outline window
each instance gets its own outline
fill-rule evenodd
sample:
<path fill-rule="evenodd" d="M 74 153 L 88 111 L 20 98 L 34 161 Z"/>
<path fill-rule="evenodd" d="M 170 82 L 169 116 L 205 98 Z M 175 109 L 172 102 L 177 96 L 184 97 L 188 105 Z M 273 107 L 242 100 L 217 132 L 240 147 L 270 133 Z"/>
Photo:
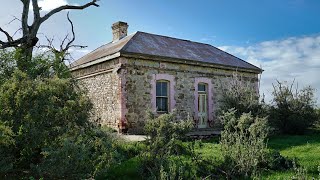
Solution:
<path fill-rule="evenodd" d="M 198 86 L 198 92 L 206 92 L 206 84 L 203 83 L 199 83 Z"/>
<path fill-rule="evenodd" d="M 160 80 L 156 82 L 156 102 L 157 112 L 169 113 L 168 112 L 169 106 L 168 102 L 169 104 L 169 83 L 168 81 Z"/>

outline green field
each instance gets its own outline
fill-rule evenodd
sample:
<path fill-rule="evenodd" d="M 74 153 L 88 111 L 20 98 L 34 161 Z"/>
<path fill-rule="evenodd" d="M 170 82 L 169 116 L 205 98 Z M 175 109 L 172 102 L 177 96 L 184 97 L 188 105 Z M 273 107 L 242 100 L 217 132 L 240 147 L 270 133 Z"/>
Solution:
<path fill-rule="evenodd" d="M 287 135 L 271 137 L 268 142 L 268 147 L 274 150 L 278 150 L 280 154 L 291 159 L 295 159 L 295 160 L 300 167 L 305 169 L 308 174 L 309 178 L 315 177 L 316 179 L 320 179 L 319 169 L 320 163 L 320 132 L 314 132 L 313 134 L 297 136 L 298 135 L 292 136 Z M 139 157 L 133 157 L 122 163 L 118 166 L 112 168 L 108 175 L 102 178 L 115 179 L 141 179 L 139 176 Z M 196 146 L 196 152 L 200 153 L 202 157 L 210 159 L 214 159 L 217 164 L 221 163 L 223 160 L 221 156 L 220 147 L 218 143 L 218 139 L 215 138 L 207 141 L 203 141 Z M 261 179 L 292 179 L 294 172 L 292 169 L 287 171 L 267 171 L 262 174 Z"/>

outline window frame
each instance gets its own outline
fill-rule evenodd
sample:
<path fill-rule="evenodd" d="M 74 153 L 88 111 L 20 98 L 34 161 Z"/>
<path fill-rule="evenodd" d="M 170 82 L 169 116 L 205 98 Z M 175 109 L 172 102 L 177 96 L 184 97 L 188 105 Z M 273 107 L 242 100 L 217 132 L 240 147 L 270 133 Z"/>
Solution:
<path fill-rule="evenodd" d="M 154 89 L 156 89 L 156 93 L 154 94 L 156 94 L 155 99 L 156 97 L 156 112 L 160 114 L 162 114 L 169 113 L 170 109 L 170 81 L 163 79 L 158 79 L 160 80 L 156 80 L 155 86 L 156 84 L 156 87 L 158 82 L 164 83 L 163 82 L 167 83 L 167 96 L 158 96 L 157 93 L 157 88 Z M 167 100 L 166 107 L 167 105 L 167 111 L 159 111 L 157 105 L 157 99 L 160 98 L 166 98 Z"/>
<path fill-rule="evenodd" d="M 201 82 L 199 83 L 198 84 L 198 93 L 204 94 L 208 94 L 208 84 L 206 83 Z M 204 85 L 205 89 L 204 91 L 200 91 L 199 89 L 199 85 Z"/>

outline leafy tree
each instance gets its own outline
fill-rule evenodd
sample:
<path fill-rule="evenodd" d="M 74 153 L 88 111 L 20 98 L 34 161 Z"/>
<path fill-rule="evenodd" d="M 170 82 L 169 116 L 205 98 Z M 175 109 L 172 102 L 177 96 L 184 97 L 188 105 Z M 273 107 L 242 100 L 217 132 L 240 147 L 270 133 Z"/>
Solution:
<path fill-rule="evenodd" d="M 278 84 L 273 86 L 274 88 L 272 93 L 273 97 L 273 103 L 270 112 L 270 124 L 281 133 L 288 134 L 301 134 L 305 133 L 307 129 L 311 127 L 317 119 L 317 116 L 314 93 L 315 90 L 309 86 L 304 88 L 299 91 L 297 87 L 293 89 L 294 82 L 290 85 L 285 82 L 278 82 Z"/>

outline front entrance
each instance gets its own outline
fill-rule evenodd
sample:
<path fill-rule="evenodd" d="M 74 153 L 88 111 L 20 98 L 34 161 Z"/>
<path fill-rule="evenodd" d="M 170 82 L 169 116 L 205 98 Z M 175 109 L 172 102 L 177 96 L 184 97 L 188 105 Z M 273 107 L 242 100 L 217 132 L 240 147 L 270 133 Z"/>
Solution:
<path fill-rule="evenodd" d="M 201 84 L 198 84 L 198 117 L 199 119 L 198 128 L 206 128 L 207 126 L 208 117 L 208 113 L 207 108 L 208 110 L 207 101 L 207 85 L 203 83 L 199 83 Z"/>

